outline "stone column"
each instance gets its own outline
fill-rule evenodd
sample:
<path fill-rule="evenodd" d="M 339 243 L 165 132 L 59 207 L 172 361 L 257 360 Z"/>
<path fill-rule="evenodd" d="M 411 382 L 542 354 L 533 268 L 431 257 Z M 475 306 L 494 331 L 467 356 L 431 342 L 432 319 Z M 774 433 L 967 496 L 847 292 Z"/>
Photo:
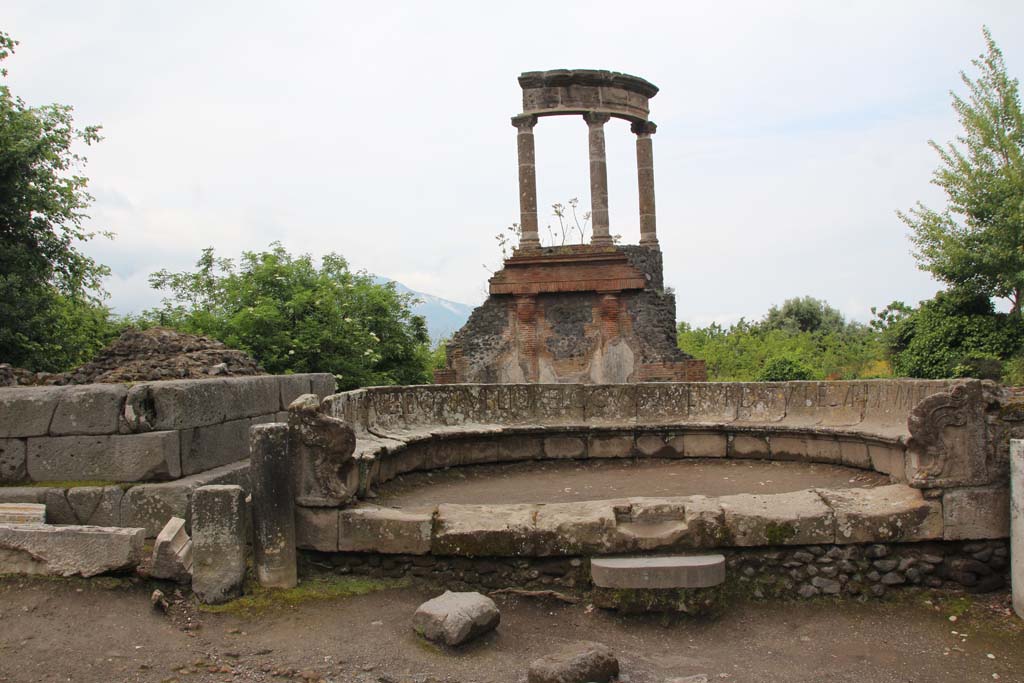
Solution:
<path fill-rule="evenodd" d="M 519 247 L 525 249 L 536 249 L 540 247 L 538 227 L 535 161 L 535 149 L 533 129 L 537 122 L 536 115 L 520 115 L 511 118 L 512 124 L 518 129 L 517 140 L 521 221 L 520 222 L 521 233 Z"/>
<path fill-rule="evenodd" d="M 651 137 L 656 131 L 657 127 L 652 121 L 633 122 L 631 129 L 637 136 L 636 145 L 639 198 L 640 226 L 640 245 L 655 248 L 659 248 L 656 232 L 656 221 L 653 158 L 653 149 Z"/>
<path fill-rule="evenodd" d="M 253 540 L 257 581 L 264 587 L 289 588 L 297 585 L 295 509 L 288 444 L 288 426 L 284 423 L 259 424 L 250 428 L 250 471 L 252 488 Z"/>
<path fill-rule="evenodd" d="M 588 112 L 583 114 L 589 129 L 589 148 L 592 234 L 591 244 L 604 246 L 613 244 L 609 229 L 608 200 L 608 189 L 604 130 L 604 124 L 610 120 L 610 114 L 594 112 Z"/>
<path fill-rule="evenodd" d="M 195 489 L 191 499 L 192 517 L 193 564 L 192 588 L 200 601 L 209 604 L 226 602 L 241 595 L 246 571 L 246 515 L 245 495 L 243 489 L 236 485 L 207 485 Z"/>
<path fill-rule="evenodd" d="M 1024 440 L 1014 439 L 1010 441 L 1011 533 L 1010 543 L 1012 601 L 1013 609 L 1020 618 L 1024 618 Z"/>

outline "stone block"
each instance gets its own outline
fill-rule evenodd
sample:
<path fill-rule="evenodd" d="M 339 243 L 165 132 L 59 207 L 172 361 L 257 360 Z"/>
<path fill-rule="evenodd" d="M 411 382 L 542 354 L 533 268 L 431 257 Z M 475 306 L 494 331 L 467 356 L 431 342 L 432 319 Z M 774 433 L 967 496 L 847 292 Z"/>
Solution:
<path fill-rule="evenodd" d="M 226 398 L 228 402 L 225 413 L 225 420 L 229 421 L 260 416 L 272 415 L 280 409 L 281 398 L 279 377 L 273 376 L 254 376 L 252 377 L 232 377 L 224 380 L 227 393 Z"/>
<path fill-rule="evenodd" d="M 829 463 L 838 465 L 843 463 L 842 458 L 842 453 L 839 441 L 830 435 L 814 435 L 808 437 L 806 441 L 807 447 L 807 458 L 810 462 Z"/>
<path fill-rule="evenodd" d="M 595 558 L 591 559 L 591 574 L 594 585 L 603 588 L 642 589 L 705 588 L 720 585 L 725 581 L 726 566 L 724 556 L 719 554 L 708 555 Z"/>
<path fill-rule="evenodd" d="M 315 508 L 296 506 L 295 513 L 296 547 L 323 552 L 337 552 L 339 543 L 339 510 L 335 508 L 319 507 Z"/>
<path fill-rule="evenodd" d="M 327 373 L 313 373 L 309 375 L 311 383 L 311 392 L 322 398 L 332 395 L 336 393 L 336 380 L 333 374 Z"/>
<path fill-rule="evenodd" d="M 279 384 L 280 401 L 278 410 L 286 412 L 291 403 L 300 396 L 305 394 L 312 393 L 310 375 L 306 374 L 295 374 L 293 375 L 283 375 L 275 377 Z M 278 419 L 279 422 L 286 422 L 286 419 Z"/>
<path fill-rule="evenodd" d="M 943 532 L 942 509 L 937 502 L 924 499 L 920 491 L 901 484 L 871 488 L 858 488 L 831 490 L 818 490 L 819 494 L 832 509 L 835 516 L 836 544 L 897 542 L 913 542 L 942 539 Z"/>
<path fill-rule="evenodd" d="M 614 501 L 600 500 L 571 503 L 553 503 L 540 506 L 534 516 L 534 526 L 523 530 L 522 545 L 529 547 L 535 556 L 585 555 L 607 553 L 617 549 L 615 545 L 616 518 Z"/>
<path fill-rule="evenodd" d="M 813 490 L 778 494 L 740 494 L 720 497 L 718 501 L 724 512 L 724 533 L 735 546 L 759 546 L 808 545 L 833 542 L 835 535 L 834 517 L 832 511 Z"/>
<path fill-rule="evenodd" d="M 128 390 L 123 384 L 92 384 L 68 387 L 61 394 L 48 432 L 51 436 L 117 434 Z"/>
<path fill-rule="evenodd" d="M 0 388 L 0 439 L 42 436 L 47 434 L 60 397 L 67 388 L 61 387 L 20 387 L 16 388 Z"/>
<path fill-rule="evenodd" d="M 166 431 L 140 434 L 51 437 L 29 438 L 27 446 L 27 467 L 29 478 L 34 481 L 83 481 L 100 480 L 128 482 L 167 479 L 180 473 L 178 432 Z"/>
<path fill-rule="evenodd" d="M 442 643 L 450 647 L 455 647 L 481 636 L 495 629 L 500 621 L 500 614 L 493 600 L 477 592 L 466 592 L 458 593 L 446 591 L 441 595 L 420 605 L 413 616 L 413 628 L 420 635 L 428 640 Z"/>
<path fill-rule="evenodd" d="M 430 552 L 433 521 L 433 512 L 414 512 L 388 508 L 362 507 L 341 510 L 338 519 L 338 529 L 337 546 L 339 551 L 354 552 L 376 552 L 394 554 L 426 554 Z"/>
<path fill-rule="evenodd" d="M 155 537 L 163 527 L 168 519 L 173 516 L 184 517 L 188 523 L 191 518 L 190 500 L 193 490 L 203 485 L 224 484 L 238 485 L 248 490 L 250 484 L 249 462 L 242 461 L 174 481 L 154 484 L 144 484 L 133 486 L 126 491 L 121 503 L 121 516 L 123 525 L 142 527 L 146 529 L 147 537 Z"/>
<path fill-rule="evenodd" d="M 192 542 L 185 529 L 185 519 L 177 517 L 172 517 L 157 536 L 153 548 L 151 565 L 149 569 L 149 575 L 155 578 L 183 582 L 188 582 L 191 578 L 193 562 L 192 555 Z"/>
<path fill-rule="evenodd" d="M 637 385 L 637 419 L 639 423 L 685 422 L 688 418 L 689 390 L 690 385 L 683 383 L 664 383 L 656 382 Z"/>
<path fill-rule="evenodd" d="M 689 421 L 694 422 L 726 423 L 736 421 L 740 399 L 740 392 L 739 385 L 727 383 L 705 383 L 698 382 L 690 384 L 689 401 Z"/>
<path fill-rule="evenodd" d="M 759 423 L 774 423 L 784 419 L 786 415 L 786 392 L 784 383 L 757 382 L 759 383 L 744 383 L 740 385 L 739 404 L 737 408 L 737 420 L 741 421 Z"/>
<path fill-rule="evenodd" d="M 622 458 L 631 457 L 633 453 L 634 444 L 632 435 L 603 435 L 599 436 L 593 435 L 589 437 L 587 453 L 590 458 Z"/>
<path fill-rule="evenodd" d="M 554 653 L 533 661 L 528 670 L 528 683 L 609 683 L 619 676 L 619 663 L 611 649 L 600 643 L 580 642 L 564 646 Z"/>
<path fill-rule="evenodd" d="M 809 438 L 801 436 L 781 435 L 773 435 L 771 438 L 771 458 L 775 460 L 798 461 L 808 461 L 809 457 Z"/>
<path fill-rule="evenodd" d="M 46 510 L 45 505 L 36 503 L 0 503 L 0 524 L 46 524 Z"/>
<path fill-rule="evenodd" d="M 1008 538 L 1010 529 L 1010 492 L 1007 486 L 987 486 L 985 487 L 966 487 L 945 490 L 942 497 L 942 506 L 944 526 L 943 539 L 948 540 L 972 540 Z"/>
<path fill-rule="evenodd" d="M 586 444 L 583 438 L 578 437 L 560 436 L 546 437 L 544 440 L 544 454 L 546 458 L 553 459 L 572 459 L 585 457 L 586 451 Z"/>
<path fill-rule="evenodd" d="M 0 439 L 0 484 L 16 483 L 25 481 L 27 477 L 27 451 L 26 440 L 22 439 Z"/>
<path fill-rule="evenodd" d="M 186 476 L 242 460 L 248 457 L 248 432 L 251 422 L 246 418 L 226 422 L 219 424 L 182 430 L 180 438 L 181 446 L 181 473 Z"/>
<path fill-rule="evenodd" d="M 541 506 L 529 504 L 492 506 L 482 505 L 461 505 L 443 504 L 438 507 L 430 553 L 441 555 L 455 555 L 472 557 L 533 555 L 536 544 L 535 519 Z"/>
<path fill-rule="evenodd" d="M 144 484 L 131 487 L 125 493 L 121 502 L 121 514 L 122 522 L 129 525 L 145 528 L 147 537 L 155 537 L 171 517 L 178 516 L 189 519 L 189 503 L 192 487 L 179 480 L 162 484 Z"/>
<path fill-rule="evenodd" d="M 125 407 L 126 420 L 132 431 L 177 430 L 222 423 L 227 419 L 231 394 L 228 388 L 228 379 L 207 379 L 203 380 L 181 380 L 141 383 L 132 387 L 129 391 Z M 276 407 L 267 412 L 276 411 Z"/>
<path fill-rule="evenodd" d="M 726 433 L 706 433 L 694 432 L 683 435 L 683 452 L 685 457 L 726 458 L 728 448 L 727 437 Z"/>
<path fill-rule="evenodd" d="M 213 485 L 196 488 L 192 497 L 193 574 L 192 587 L 199 600 L 208 604 L 217 604 L 226 602 L 241 595 L 246 571 L 246 513 L 245 494 L 241 486 L 225 485 Z"/>
<path fill-rule="evenodd" d="M 52 489 L 44 487 L 16 486 L 2 486 L 0 489 L 0 503 L 45 503 L 45 497 Z"/>
<path fill-rule="evenodd" d="M 76 519 L 78 524 L 101 526 L 121 526 L 120 505 L 125 492 L 118 486 L 103 486 L 97 487 L 90 486 L 68 488 L 65 497 Z"/>
<path fill-rule="evenodd" d="M 67 489 L 59 488 L 53 488 L 47 490 L 44 500 L 47 512 L 47 523 L 52 524 L 71 525 L 75 525 L 80 523 L 73 509 L 67 499 Z"/>
<path fill-rule="evenodd" d="M 738 458 L 768 458 L 770 451 L 767 437 L 747 434 L 734 434 L 729 438 L 728 449 L 728 453 L 729 457 Z"/>
<path fill-rule="evenodd" d="M 541 459 L 544 454 L 543 441 L 541 437 L 526 435 L 501 437 L 498 441 L 498 458 L 500 462 L 511 462 Z"/>
<path fill-rule="evenodd" d="M 132 570 L 142 559 L 144 530 L 136 528 L 109 528 L 88 526 L 14 525 L 0 525 L 0 573 L 18 573 L 89 577 L 108 572 Z"/>
<path fill-rule="evenodd" d="M 585 417 L 588 421 L 597 422 L 605 422 L 621 424 L 633 424 L 637 416 L 637 386 L 626 384 L 608 384 L 604 385 L 588 385 L 584 387 Z"/>
<path fill-rule="evenodd" d="M 899 446 L 870 442 L 867 447 L 872 469 L 879 472 L 890 475 L 897 482 L 907 482 L 906 471 L 907 463 L 903 447 Z"/>
<path fill-rule="evenodd" d="M 840 460 L 843 465 L 865 469 L 872 469 L 872 462 L 869 453 L 867 444 L 862 441 L 857 441 L 839 440 Z"/>
<path fill-rule="evenodd" d="M 677 457 L 682 454 L 673 447 L 665 436 L 659 434 L 647 433 L 636 436 L 636 450 L 642 455 L 648 457 Z"/>

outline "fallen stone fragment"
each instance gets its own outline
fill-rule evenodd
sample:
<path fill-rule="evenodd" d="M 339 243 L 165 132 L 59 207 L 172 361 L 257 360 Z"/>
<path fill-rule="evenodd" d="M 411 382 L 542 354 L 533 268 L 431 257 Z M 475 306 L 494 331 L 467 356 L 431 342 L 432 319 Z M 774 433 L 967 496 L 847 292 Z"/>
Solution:
<path fill-rule="evenodd" d="M 0 574 L 11 573 L 89 577 L 108 572 L 131 570 L 141 562 L 145 529 L 84 526 L 55 526 L 39 524 L 0 524 Z"/>
<path fill-rule="evenodd" d="M 619 675 L 619 662 L 609 647 L 599 643 L 583 641 L 566 646 L 554 653 L 536 660 L 530 666 L 527 683 L 606 683 Z"/>
<path fill-rule="evenodd" d="M 45 504 L 21 503 L 0 503 L 0 524 L 45 524 L 46 510 Z"/>
<path fill-rule="evenodd" d="M 416 611 L 413 618 L 413 627 L 422 637 L 435 642 L 440 642 L 453 647 L 469 641 L 495 629 L 500 622 L 500 614 L 493 600 L 479 593 L 445 591 L 445 593 L 422 604 Z"/>
<path fill-rule="evenodd" d="M 185 530 L 185 520 L 178 517 L 172 517 L 158 535 L 154 543 L 152 558 L 152 563 L 149 573 L 151 577 L 181 582 L 188 582 L 191 578 L 193 566 L 192 549 L 192 542 Z"/>
<path fill-rule="evenodd" d="M 170 606 L 164 594 L 160 589 L 155 589 L 151 595 L 151 603 L 155 609 L 163 613 L 167 612 Z"/>
<path fill-rule="evenodd" d="M 214 604 L 223 603 L 241 595 L 246 570 L 245 493 L 239 485 L 211 485 L 197 488 L 192 497 L 193 567 L 192 589 L 203 603 Z"/>

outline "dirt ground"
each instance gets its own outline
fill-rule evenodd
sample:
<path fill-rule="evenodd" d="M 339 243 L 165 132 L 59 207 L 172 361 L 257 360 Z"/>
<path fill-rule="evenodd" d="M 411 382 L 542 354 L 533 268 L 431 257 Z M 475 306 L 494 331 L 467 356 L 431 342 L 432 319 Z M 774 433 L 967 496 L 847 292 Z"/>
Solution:
<path fill-rule="evenodd" d="M 0 578 L 0 681 L 164 682 L 237 681 L 357 681 L 361 683 L 523 682 L 530 662 L 565 642 L 594 639 L 611 647 L 620 659 L 624 683 L 659 683 L 675 678 L 705 674 L 710 682 L 755 683 L 1024 681 L 1024 627 L 1007 609 L 1007 594 L 974 597 L 906 590 L 888 601 L 861 603 L 849 599 L 778 603 L 733 602 L 715 619 L 624 617 L 582 604 L 570 605 L 517 596 L 495 596 L 503 616 L 497 631 L 455 653 L 421 642 L 409 625 L 416 606 L 437 593 L 429 588 L 412 586 L 390 588 L 355 597 L 276 605 L 251 613 L 209 613 L 197 610 L 189 597 L 178 599 L 166 615 L 152 608 L 149 597 L 156 584 L 137 579 L 22 579 Z"/>
<path fill-rule="evenodd" d="M 815 487 L 838 488 L 873 486 L 890 483 L 888 477 L 874 472 L 823 464 L 757 460 L 689 459 L 685 460 L 630 459 L 626 460 L 552 461 L 469 466 L 401 475 L 378 490 L 379 503 L 410 508 L 447 503 L 479 504 L 567 502 L 638 496 L 729 495 L 739 493 L 782 493 Z"/>

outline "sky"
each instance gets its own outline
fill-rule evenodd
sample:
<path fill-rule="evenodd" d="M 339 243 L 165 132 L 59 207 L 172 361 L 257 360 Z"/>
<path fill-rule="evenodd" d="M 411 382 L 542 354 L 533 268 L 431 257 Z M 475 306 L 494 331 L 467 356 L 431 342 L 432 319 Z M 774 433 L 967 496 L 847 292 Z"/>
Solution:
<path fill-rule="evenodd" d="M 515 131 L 508 119 L 522 110 L 518 73 L 557 68 L 609 69 L 641 76 L 661 88 L 652 101 L 658 235 L 664 255 L 666 284 L 677 292 L 677 318 L 695 325 L 759 318 L 774 304 L 805 294 L 826 300 L 852 319 L 868 320 L 871 306 L 928 299 L 942 286 L 916 268 L 905 226 L 895 214 L 919 201 L 941 208 L 944 196 L 929 180 L 939 161 L 927 140 L 947 142 L 959 132 L 948 91 L 964 92 L 959 76 L 984 49 L 981 26 L 989 26 L 1013 76 L 1024 76 L 1024 4 L 1018 0 L 662 2 L 407 2 L 173 2 L 26 0 L 5 7 L 2 28 L 22 43 L 6 63 L 10 88 L 29 104 L 71 103 L 78 125 L 101 124 L 105 141 L 87 150 L 92 195 L 91 227 L 116 232 L 115 239 L 89 241 L 83 249 L 113 270 L 106 284 L 112 307 L 123 314 L 156 305 L 161 297 L 146 281 L 153 270 L 189 270 L 206 246 L 229 258 L 279 241 L 294 253 L 341 253 L 352 267 L 393 278 L 418 291 L 476 305 L 484 299 L 489 275 L 501 262 L 495 235 L 519 219 Z M 575 197 L 589 207 L 587 127 L 580 117 L 549 117 L 535 127 L 540 225 L 557 224 L 548 207 Z M 606 125 L 611 232 L 630 244 L 639 240 L 634 136 L 625 122 Z"/>

